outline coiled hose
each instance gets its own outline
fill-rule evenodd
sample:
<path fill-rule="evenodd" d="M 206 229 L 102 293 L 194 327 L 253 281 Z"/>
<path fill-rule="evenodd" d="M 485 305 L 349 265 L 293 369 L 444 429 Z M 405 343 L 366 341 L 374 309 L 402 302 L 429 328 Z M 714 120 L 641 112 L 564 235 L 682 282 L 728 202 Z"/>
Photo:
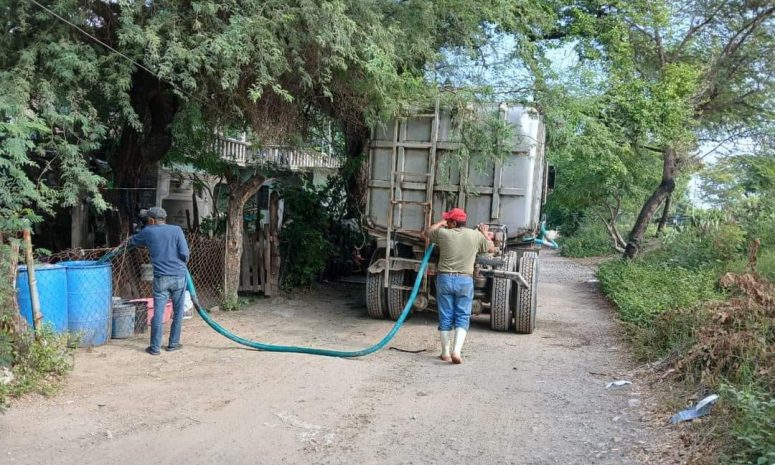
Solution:
<path fill-rule="evenodd" d="M 193 280 L 189 271 L 186 271 L 187 290 L 189 291 L 192 301 L 199 315 L 210 327 L 223 336 L 239 344 L 258 350 L 274 352 L 300 353 L 323 356 L 349 358 L 367 356 L 383 348 L 395 335 L 402 326 L 410 311 L 416 298 L 434 246 L 432 243 L 426 250 L 418 271 L 410 296 L 400 316 L 392 328 L 383 339 L 376 344 L 360 350 L 348 351 L 325 349 L 297 346 L 288 346 L 262 343 L 237 336 L 214 321 L 205 309 L 200 305 Z M 120 247 L 100 258 L 100 262 L 107 261 L 118 253 L 126 251 L 127 247 Z"/>

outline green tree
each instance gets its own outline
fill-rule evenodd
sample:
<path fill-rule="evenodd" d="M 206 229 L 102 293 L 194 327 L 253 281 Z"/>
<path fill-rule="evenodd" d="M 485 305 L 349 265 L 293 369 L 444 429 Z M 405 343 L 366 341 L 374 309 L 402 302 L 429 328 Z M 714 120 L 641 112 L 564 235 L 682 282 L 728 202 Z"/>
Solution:
<path fill-rule="evenodd" d="M 770 248 L 775 242 L 775 157 L 770 138 L 766 138 L 752 147 L 751 153 L 744 153 L 723 158 L 700 172 L 700 185 L 705 202 L 715 208 L 725 212 L 744 228 L 749 240 L 759 239 L 766 248 Z"/>
<path fill-rule="evenodd" d="M 736 139 L 750 135 L 772 125 L 773 62 L 769 58 L 773 51 L 772 25 L 775 8 L 768 2 L 701 0 L 682 2 L 652 1 L 604 2 L 594 1 L 563 2 L 559 7 L 563 18 L 555 28 L 546 31 L 546 36 L 561 36 L 573 41 L 582 60 L 595 60 L 606 85 L 611 104 L 604 116 L 606 124 L 614 124 L 626 132 L 631 148 L 639 152 L 651 151 L 662 157 L 661 180 L 642 206 L 628 238 L 626 255 L 631 257 L 636 254 L 652 216 L 675 189 L 677 176 L 691 171 L 697 166 L 694 155 L 699 144 L 706 139 Z"/>
<path fill-rule="evenodd" d="M 198 132 L 245 131 L 256 144 L 290 144 L 304 139 L 312 123 L 322 116 L 330 118 L 344 135 L 346 155 L 356 157 L 363 153 L 371 124 L 428 95 L 431 86 L 425 74 L 448 48 L 474 50 L 488 41 L 494 28 L 514 29 L 520 14 L 537 8 L 504 0 L 460 0 L 401 2 L 383 0 L 283 1 L 279 0 L 112 2 L 61 0 L 46 2 L 47 11 L 33 1 L 5 0 L 0 6 L 7 20 L 1 42 L 3 78 L 12 80 L 19 89 L 3 95 L 0 112 L 16 100 L 14 112 L 5 111 L 2 121 L 12 123 L 11 134 L 19 133 L 25 146 L 15 143 L 14 179 L 34 179 L 32 152 L 42 152 L 43 140 L 34 129 L 47 126 L 53 144 L 69 140 L 67 161 L 59 169 L 71 188 L 54 190 L 70 202 L 84 194 L 93 196 L 97 205 L 104 206 L 97 188 L 100 179 L 90 173 L 85 162 L 91 157 L 107 158 L 113 168 L 112 187 L 121 188 L 120 219 L 126 232 L 133 214 L 133 188 L 147 167 L 163 159 L 173 145 L 173 128 L 181 118 Z M 250 172 L 214 163 L 232 185 L 229 226 L 227 293 L 236 295 L 242 232 L 241 206 L 260 186 L 267 173 L 251 168 Z M 204 145 L 186 155 L 209 165 L 208 136 L 194 138 Z M 350 196 L 363 198 L 363 185 L 355 175 L 350 183 Z M 49 183 L 31 183 L 24 192 L 48 192 Z M 32 197 L 8 210 L 46 205 Z M 25 122 L 19 114 L 45 119 Z M 51 152 L 50 159 L 64 156 Z"/>
<path fill-rule="evenodd" d="M 572 227 L 588 215 L 603 224 L 610 237 L 612 249 L 623 252 L 626 242 L 619 230 L 618 224 L 621 214 L 635 211 L 657 177 L 653 174 L 660 161 L 650 152 L 643 153 L 636 150 L 629 144 L 626 132 L 604 116 L 610 107 L 610 96 L 606 94 L 595 96 L 574 95 L 559 91 L 553 96 L 544 99 L 548 137 L 547 144 L 559 178 L 547 208 L 559 220 L 565 219 L 567 225 Z"/>

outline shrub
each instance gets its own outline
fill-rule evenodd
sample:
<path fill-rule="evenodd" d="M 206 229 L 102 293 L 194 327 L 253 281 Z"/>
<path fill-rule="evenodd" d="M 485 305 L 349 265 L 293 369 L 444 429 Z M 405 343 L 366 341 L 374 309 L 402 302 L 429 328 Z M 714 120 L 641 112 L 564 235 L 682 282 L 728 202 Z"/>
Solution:
<path fill-rule="evenodd" d="M 730 262 L 744 255 L 746 245 L 745 232 L 740 226 L 734 223 L 706 222 L 701 222 L 697 225 L 679 230 L 671 230 L 662 237 L 663 247 L 644 258 L 651 262 L 659 262 L 675 266 L 692 269 L 707 267 L 715 267 L 720 273 L 724 271 Z"/>
<path fill-rule="evenodd" d="M 286 289 L 309 286 L 316 280 L 324 276 L 335 278 L 347 273 L 353 266 L 353 251 L 357 244 L 363 245 L 364 237 L 357 220 L 347 220 L 347 207 L 345 203 L 343 178 L 332 178 L 325 186 L 317 186 L 308 180 L 301 185 L 281 185 L 281 195 L 285 203 L 284 223 L 280 233 L 282 259 L 281 286 Z"/>
<path fill-rule="evenodd" d="M 715 298 L 719 295 L 715 289 L 716 275 L 712 270 L 701 269 L 695 270 L 640 260 L 636 261 L 615 260 L 601 265 L 598 274 L 602 290 L 618 308 L 620 317 L 623 321 L 639 325 L 648 325 L 659 315 L 669 309 L 690 308 L 702 301 Z"/>
<path fill-rule="evenodd" d="M 14 377 L 10 383 L 0 383 L 0 411 L 8 406 L 10 398 L 17 397 L 29 392 L 38 392 L 46 395 L 54 392 L 60 384 L 63 376 L 73 368 L 73 351 L 68 346 L 68 335 L 56 335 L 46 324 L 36 335 L 20 327 L 12 300 L 15 290 L 11 287 L 9 279 L 0 279 L 0 368 L 9 369 Z M 8 247 L 0 245 L 0 269 L 5 270 L 10 269 L 8 261 Z"/>
<path fill-rule="evenodd" d="M 560 239 L 561 249 L 561 255 L 569 257 L 586 257 L 599 256 L 614 253 L 615 251 L 612 246 L 612 240 L 601 221 L 585 220 L 572 236 Z"/>
<path fill-rule="evenodd" d="M 725 429 L 729 428 L 735 443 L 729 447 L 728 459 L 729 463 L 744 465 L 752 464 L 765 465 L 775 463 L 775 398 L 772 394 L 755 387 L 749 387 L 740 389 L 728 384 L 722 384 L 720 390 L 722 397 L 731 407 L 732 425 L 719 425 Z"/>
<path fill-rule="evenodd" d="M 635 347 L 636 354 L 640 359 L 651 360 L 668 355 L 660 365 L 669 369 L 668 373 L 694 386 L 699 385 L 714 390 L 719 389 L 724 401 L 717 412 L 709 418 L 708 431 L 714 431 L 715 441 L 726 456 L 726 463 L 741 464 L 771 464 L 775 455 L 775 372 L 775 354 L 772 350 L 775 345 L 775 285 L 755 274 L 736 275 L 729 273 L 720 279 L 720 285 L 730 293 L 726 300 L 671 307 L 658 314 L 649 314 L 636 305 L 630 305 L 632 293 L 628 294 L 629 300 L 624 299 L 624 308 L 639 312 L 636 319 L 628 325 Z M 640 262 L 628 263 L 618 262 L 604 265 L 601 279 L 608 286 L 615 282 L 609 275 L 618 272 L 626 281 L 641 280 L 644 286 L 654 286 L 656 281 L 632 270 L 643 271 L 644 266 L 654 266 Z M 642 299 L 655 298 L 652 294 L 640 293 Z M 689 276 L 704 272 L 684 270 Z"/>

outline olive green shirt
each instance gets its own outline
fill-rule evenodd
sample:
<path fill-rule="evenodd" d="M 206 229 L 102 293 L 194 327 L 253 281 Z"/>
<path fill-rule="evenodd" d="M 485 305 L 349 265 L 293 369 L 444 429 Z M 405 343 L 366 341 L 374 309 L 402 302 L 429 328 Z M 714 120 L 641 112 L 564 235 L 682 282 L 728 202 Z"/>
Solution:
<path fill-rule="evenodd" d="M 488 248 L 488 240 L 480 231 L 462 227 L 450 229 L 442 227 L 428 234 L 429 239 L 439 247 L 440 253 L 440 259 L 437 268 L 439 272 L 473 274 L 475 259 L 477 254 L 487 252 Z"/>

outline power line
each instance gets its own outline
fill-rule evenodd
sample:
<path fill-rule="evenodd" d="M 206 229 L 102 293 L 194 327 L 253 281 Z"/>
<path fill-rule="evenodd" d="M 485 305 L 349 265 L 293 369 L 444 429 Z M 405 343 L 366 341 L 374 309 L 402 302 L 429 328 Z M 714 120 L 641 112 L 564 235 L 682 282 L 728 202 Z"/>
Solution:
<path fill-rule="evenodd" d="M 161 78 L 158 74 L 101 40 L 58 14 L 40 3 L 36 0 L 28 0 L 56 18 L 74 28 L 83 34 L 106 48 L 122 57 L 136 66 L 144 70 L 160 81 L 166 82 L 183 95 L 191 97 L 187 94 L 174 83 L 169 80 Z"/>

